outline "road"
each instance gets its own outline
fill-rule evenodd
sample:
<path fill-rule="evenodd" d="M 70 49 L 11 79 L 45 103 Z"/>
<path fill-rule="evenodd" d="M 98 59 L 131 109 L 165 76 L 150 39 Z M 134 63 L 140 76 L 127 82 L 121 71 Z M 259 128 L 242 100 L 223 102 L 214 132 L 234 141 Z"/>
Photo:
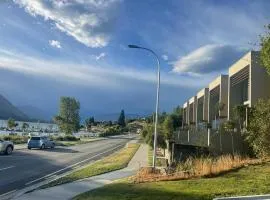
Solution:
<path fill-rule="evenodd" d="M 107 139 L 70 147 L 58 147 L 54 149 L 38 150 L 33 150 L 23 149 L 15 151 L 10 156 L 0 155 L 0 196 L 7 193 L 15 191 L 55 176 L 68 171 L 75 167 L 97 160 L 118 150 L 124 146 L 129 141 L 131 137 L 116 137 Z"/>

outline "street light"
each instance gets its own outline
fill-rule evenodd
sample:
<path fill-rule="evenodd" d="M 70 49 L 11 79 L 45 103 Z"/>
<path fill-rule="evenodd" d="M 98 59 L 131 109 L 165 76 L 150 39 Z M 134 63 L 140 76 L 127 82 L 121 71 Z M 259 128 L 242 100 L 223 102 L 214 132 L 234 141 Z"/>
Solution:
<path fill-rule="evenodd" d="M 159 59 L 157 55 L 153 50 L 146 48 L 135 45 L 128 45 L 129 49 L 130 48 L 142 49 L 150 52 L 155 56 L 157 63 L 157 71 L 158 69 L 157 76 L 157 85 L 156 108 L 155 118 L 154 135 L 154 142 L 153 159 L 153 168 L 155 168 L 156 164 L 156 157 L 157 139 L 157 129 L 158 119 L 159 103 L 159 99 L 160 81 L 160 63 Z"/>

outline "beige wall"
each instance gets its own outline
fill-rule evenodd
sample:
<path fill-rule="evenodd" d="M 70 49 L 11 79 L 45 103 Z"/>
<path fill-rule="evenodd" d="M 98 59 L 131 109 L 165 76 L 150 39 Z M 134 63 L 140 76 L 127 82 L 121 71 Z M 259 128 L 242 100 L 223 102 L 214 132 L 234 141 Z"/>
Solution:
<path fill-rule="evenodd" d="M 191 107 L 191 105 L 193 109 L 192 116 L 189 116 L 189 125 L 191 121 L 194 122 L 196 122 L 197 116 L 197 111 L 196 113 L 197 109 L 197 96 L 195 96 L 190 99 L 189 100 L 189 110 Z"/>
<path fill-rule="evenodd" d="M 223 117 L 227 117 L 228 101 L 228 75 L 222 75 L 221 78 L 220 97 L 220 101 L 222 104 L 223 102 L 225 106 L 223 110 L 221 111 L 220 111 L 219 115 Z"/>
<path fill-rule="evenodd" d="M 250 51 L 252 52 L 249 52 L 241 58 L 229 68 L 229 82 L 230 78 L 241 70 L 248 66 L 249 68 L 249 78 L 248 99 L 248 106 L 254 106 L 258 100 L 258 99 L 263 98 L 270 98 L 270 77 L 266 72 L 265 68 L 263 68 L 260 64 L 259 56 L 259 52 L 255 51 Z M 229 120 L 232 114 L 232 108 L 230 108 L 231 100 L 232 102 L 231 96 L 228 96 L 228 106 L 227 110 L 228 114 L 228 118 Z M 230 86 L 229 88 L 229 94 L 231 94 L 230 89 Z M 230 81 L 229 83 L 229 87 L 230 85 Z"/>
<path fill-rule="evenodd" d="M 201 98 L 203 98 L 203 120 L 207 120 L 208 122 L 208 102 L 209 88 L 204 88 L 198 92 L 197 95 L 197 108 L 196 115 L 197 113 L 196 120 L 196 125 L 198 122 L 198 100 Z"/>
<path fill-rule="evenodd" d="M 212 107 L 216 105 L 209 105 L 211 104 L 210 99 L 210 94 L 211 90 L 219 86 L 220 87 L 219 94 L 219 103 L 223 103 L 225 107 L 224 108 L 223 110 L 219 112 L 219 115 L 223 117 L 227 117 L 228 103 L 228 75 L 220 75 L 213 81 L 209 84 L 209 90 L 208 95 L 209 93 L 208 100 L 208 121 L 210 120 L 210 116 L 209 111 L 211 106 Z"/>
<path fill-rule="evenodd" d="M 251 52 L 251 66 L 250 87 L 250 106 L 254 106 L 258 100 L 258 99 L 263 98 L 270 98 L 270 75 L 267 74 L 266 69 L 261 66 L 260 64 L 259 55 L 259 54 L 260 53 L 252 51 L 254 52 Z"/>

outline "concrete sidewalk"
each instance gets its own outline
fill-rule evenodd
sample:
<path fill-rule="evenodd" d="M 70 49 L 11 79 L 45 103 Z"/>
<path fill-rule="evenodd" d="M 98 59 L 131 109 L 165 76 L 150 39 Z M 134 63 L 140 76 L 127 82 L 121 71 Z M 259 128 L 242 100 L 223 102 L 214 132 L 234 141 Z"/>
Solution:
<path fill-rule="evenodd" d="M 148 155 L 147 157 L 148 149 L 148 145 L 142 144 L 131 160 L 126 168 L 108 173 L 88 178 L 70 183 L 57 186 L 45 189 L 39 190 L 34 191 L 13 199 L 26 200 L 37 200 L 35 199 L 44 200 L 50 199 L 59 200 L 63 200 L 70 199 L 75 196 L 81 193 L 101 187 L 107 184 L 111 183 L 116 180 L 134 175 L 140 167 L 148 166 Z"/>
<path fill-rule="evenodd" d="M 27 148 L 27 143 L 23 143 L 25 144 L 15 144 L 14 146 L 14 150 L 28 149 Z"/>

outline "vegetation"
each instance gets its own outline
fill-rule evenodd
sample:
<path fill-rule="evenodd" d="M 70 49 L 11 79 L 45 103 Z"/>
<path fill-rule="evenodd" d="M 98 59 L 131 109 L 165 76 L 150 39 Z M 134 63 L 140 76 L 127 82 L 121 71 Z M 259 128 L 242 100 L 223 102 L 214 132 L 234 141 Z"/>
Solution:
<path fill-rule="evenodd" d="M 226 130 L 224 131 L 233 132 L 235 127 L 236 126 L 234 121 L 233 120 L 229 120 L 227 121 L 224 123 L 223 124 L 223 128 Z"/>
<path fill-rule="evenodd" d="M 259 157 L 265 157 L 270 156 L 270 122 L 270 99 L 266 100 L 265 100 L 260 99 L 257 103 L 250 114 L 249 119 L 249 124 L 247 130 L 245 134 L 246 139 L 256 155 Z"/>
<path fill-rule="evenodd" d="M 51 139 L 53 139 L 55 141 L 57 146 L 70 146 L 75 145 L 88 143 L 94 141 L 102 139 L 100 138 L 77 138 L 73 136 L 68 135 L 63 137 L 61 136 L 56 136 L 58 137 L 52 136 Z M 28 136 L 13 135 L 10 135 L 6 136 L 0 136 L 0 140 L 1 139 L 14 142 L 14 144 L 26 144 L 29 138 Z"/>
<path fill-rule="evenodd" d="M 269 75 L 270 75 L 270 55 L 269 57 L 270 53 L 270 24 L 266 26 L 266 34 L 261 36 L 261 47 L 260 58 L 262 65 L 263 66 L 265 67 Z"/>
<path fill-rule="evenodd" d="M 105 129 L 105 131 L 100 134 L 99 133 L 99 137 L 105 137 L 109 136 L 120 135 L 122 132 L 122 128 L 121 130 L 120 126 L 116 125 L 117 126 L 112 126 Z"/>
<path fill-rule="evenodd" d="M 54 119 L 55 121 L 58 125 L 61 131 L 65 132 L 67 134 L 72 134 L 72 132 L 75 132 L 79 130 L 80 126 L 80 115 L 79 117 L 80 104 L 75 98 L 69 97 L 61 97 L 60 100 L 60 106 L 59 113 Z"/>
<path fill-rule="evenodd" d="M 157 141 L 159 147 L 162 148 L 166 148 L 166 140 L 170 140 L 173 136 L 173 132 L 175 131 L 182 126 L 182 108 L 178 105 L 173 111 L 172 113 L 168 113 L 164 112 L 159 115 L 159 122 L 157 130 L 158 134 Z M 153 119 L 151 115 L 150 117 L 146 118 L 146 123 L 143 128 L 141 135 L 145 142 L 151 146 L 153 146 L 153 141 L 154 137 L 153 134 L 154 132 Z"/>
<path fill-rule="evenodd" d="M 22 128 L 24 131 L 29 128 L 29 124 L 24 122 L 22 126 Z"/>
<path fill-rule="evenodd" d="M 257 159 L 251 159 L 239 156 L 239 155 L 225 155 L 217 157 L 204 156 L 194 157 L 189 157 L 183 162 L 178 163 L 175 167 L 168 168 L 165 173 L 158 169 L 154 171 L 150 168 L 145 168 L 141 169 L 139 173 L 135 176 L 134 181 L 138 183 L 144 182 L 159 181 L 178 180 L 183 179 L 187 179 L 199 177 L 212 177 L 220 174 L 226 172 L 251 164 L 261 163 L 261 160 Z"/>
<path fill-rule="evenodd" d="M 92 128 L 90 127 L 96 124 L 95 123 L 94 117 L 90 117 L 86 119 L 85 120 L 85 126 L 87 131 L 88 131 Z"/>
<path fill-rule="evenodd" d="M 16 127 L 18 125 L 13 118 L 9 118 L 7 122 L 8 126 L 8 128 L 12 129 Z"/>
<path fill-rule="evenodd" d="M 20 144 L 25 143 L 23 144 L 27 143 L 28 137 L 29 136 L 23 136 L 13 135 L 9 135 L 7 136 L 0 136 L 0 139 L 7 140 L 7 141 L 11 141 L 15 144 Z"/>
<path fill-rule="evenodd" d="M 75 140 L 53 140 L 55 141 L 57 146 L 71 146 L 76 145 L 89 143 L 94 141 L 101 140 L 101 138 L 81 138 L 83 139 Z"/>
<path fill-rule="evenodd" d="M 165 138 L 169 140 L 172 139 L 173 135 L 174 129 L 173 119 L 171 115 L 170 115 L 166 116 L 166 117 L 163 123 L 164 133 Z"/>
<path fill-rule="evenodd" d="M 152 147 L 153 147 L 154 137 L 154 128 L 152 124 L 146 124 L 143 129 L 141 135 L 145 142 Z M 166 148 L 166 139 L 163 131 L 162 126 L 158 126 L 157 131 L 157 145 L 161 148 Z"/>
<path fill-rule="evenodd" d="M 84 193 L 74 198 L 74 199 L 79 200 L 83 199 L 99 200 L 103 199 L 116 200 L 129 199 L 143 200 L 151 199 L 174 200 L 178 199 L 181 200 L 211 200 L 216 197 L 230 196 L 247 195 L 270 194 L 270 163 L 265 163 L 260 165 L 253 165 L 233 171 L 232 172 L 215 177 L 209 178 L 201 178 L 188 180 L 170 181 L 155 182 L 135 184 L 131 179 L 128 179 L 108 185 L 104 187 Z"/>
<path fill-rule="evenodd" d="M 45 188 L 54 186 L 70 182 L 89 177 L 105 173 L 116 170 L 121 169 L 127 166 L 129 162 L 138 149 L 140 145 L 138 144 L 128 144 L 127 146 L 118 152 L 114 154 L 104 158 L 94 163 L 89 165 L 84 168 L 74 172 L 68 175 L 58 179 L 44 186 L 41 188 Z"/>
<path fill-rule="evenodd" d="M 243 125 L 245 120 L 246 114 L 246 106 L 244 105 L 237 105 L 239 106 L 235 106 L 233 109 L 233 117 L 234 119 L 238 124 L 241 131 L 243 129 Z"/>
<path fill-rule="evenodd" d="M 124 110 L 121 110 L 120 117 L 119 115 L 118 121 L 118 125 L 121 127 L 125 127 L 126 125 L 125 119 L 125 115 Z"/>

